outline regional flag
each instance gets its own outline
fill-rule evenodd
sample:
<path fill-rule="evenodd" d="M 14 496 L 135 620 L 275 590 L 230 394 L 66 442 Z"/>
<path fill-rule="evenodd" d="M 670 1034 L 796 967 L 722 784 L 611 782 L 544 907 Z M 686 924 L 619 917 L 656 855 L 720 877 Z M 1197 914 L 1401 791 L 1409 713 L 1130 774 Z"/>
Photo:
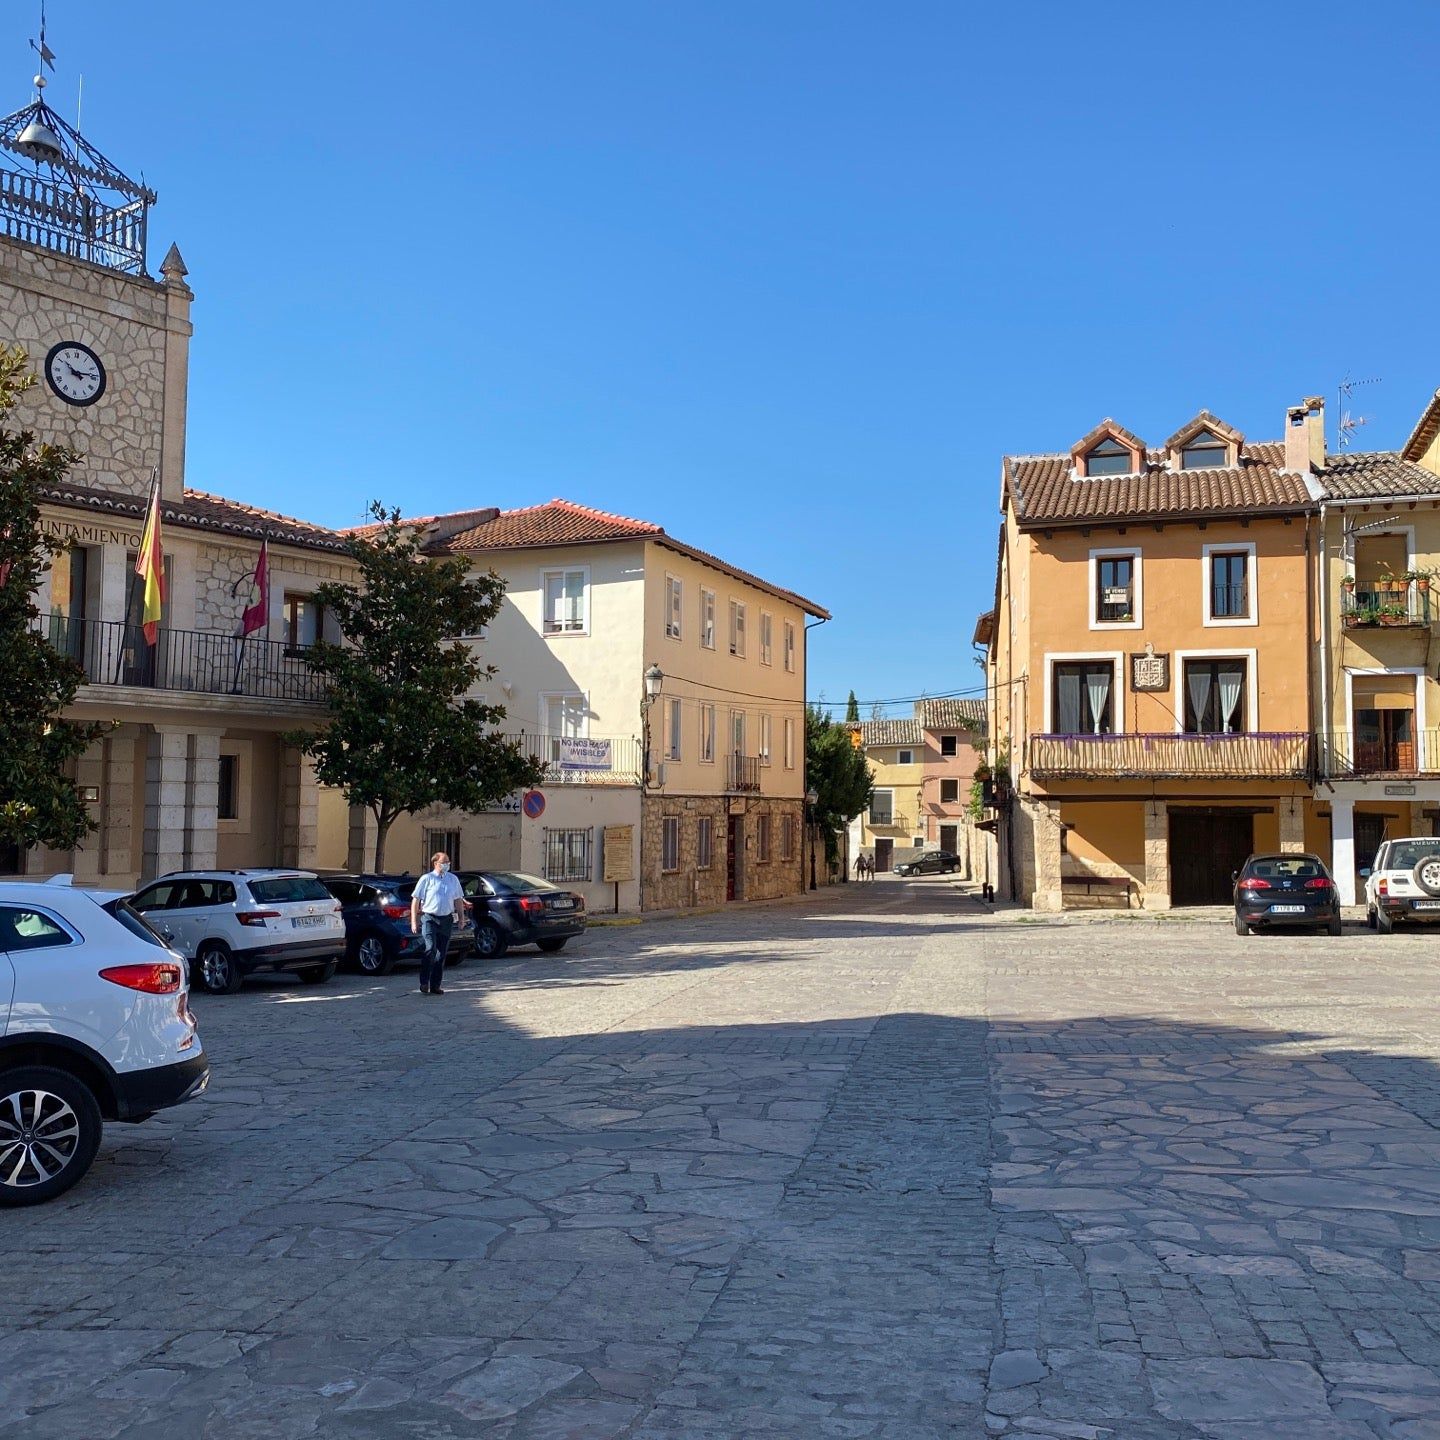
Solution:
<path fill-rule="evenodd" d="M 268 622 L 270 595 L 268 568 L 268 539 L 263 539 L 254 573 L 251 579 L 246 605 L 242 612 L 240 634 L 242 638 L 258 630 L 265 628 Z"/>
<path fill-rule="evenodd" d="M 151 646 L 156 645 L 166 592 L 161 526 L 159 482 L 157 478 L 153 488 L 145 526 L 134 572 L 143 582 L 143 598 L 142 619 L 145 642 Z"/>

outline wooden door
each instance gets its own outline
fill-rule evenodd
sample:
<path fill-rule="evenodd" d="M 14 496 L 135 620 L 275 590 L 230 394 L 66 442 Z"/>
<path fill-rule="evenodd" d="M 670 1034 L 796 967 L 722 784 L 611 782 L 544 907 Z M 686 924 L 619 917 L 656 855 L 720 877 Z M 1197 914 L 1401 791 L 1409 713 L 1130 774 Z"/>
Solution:
<path fill-rule="evenodd" d="M 727 817 L 726 846 L 726 898 L 730 901 L 737 899 L 740 892 L 740 854 L 742 838 L 742 827 L 741 816 L 731 815 Z"/>
<path fill-rule="evenodd" d="M 892 868 L 894 842 L 891 838 L 876 838 L 875 845 L 875 865 L 878 872 L 889 872 Z"/>
<path fill-rule="evenodd" d="M 1169 821 L 1169 853 L 1172 905 L 1230 905 L 1233 901 L 1232 873 L 1239 870 L 1253 849 L 1253 817 L 1248 814 L 1178 810 L 1171 810 Z"/>

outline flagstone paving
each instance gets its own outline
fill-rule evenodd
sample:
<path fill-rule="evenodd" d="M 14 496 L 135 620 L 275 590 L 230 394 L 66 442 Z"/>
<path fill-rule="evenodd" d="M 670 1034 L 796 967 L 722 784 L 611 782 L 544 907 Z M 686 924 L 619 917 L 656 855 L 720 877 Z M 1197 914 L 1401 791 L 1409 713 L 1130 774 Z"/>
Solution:
<path fill-rule="evenodd" d="M 1195 919 L 1044 920 L 988 913 L 951 881 L 849 886 L 807 904 L 595 931 L 560 957 L 521 954 L 453 971 L 441 1000 L 418 997 L 411 973 L 302 989 L 284 981 L 196 1003 L 216 1077 L 204 1099 L 138 1127 L 111 1127 L 91 1178 L 58 1204 L 0 1215 L 0 1436 L 59 1437 L 612 1437 L 1201 1437 L 1440 1438 L 1440 1018 L 1427 937 L 1250 938 Z"/>

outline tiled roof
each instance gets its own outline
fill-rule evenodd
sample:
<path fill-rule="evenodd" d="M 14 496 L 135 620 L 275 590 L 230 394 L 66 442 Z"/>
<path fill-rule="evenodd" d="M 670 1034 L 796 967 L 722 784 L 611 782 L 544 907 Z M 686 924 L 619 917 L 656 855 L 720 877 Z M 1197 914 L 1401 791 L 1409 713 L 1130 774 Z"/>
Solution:
<path fill-rule="evenodd" d="M 1229 514 L 1302 513 L 1315 508 L 1303 477 L 1285 472 L 1283 442 L 1247 443 L 1236 467 L 1173 472 L 1164 465 L 1164 452 L 1148 451 L 1142 473 L 1088 478 L 1075 476 L 1069 454 L 1007 456 L 1004 461 L 1005 484 L 1015 504 L 1018 523 L 1025 528 L 1072 525 L 1105 520 L 1132 520 Z"/>
<path fill-rule="evenodd" d="M 963 729 L 973 731 L 983 731 L 987 722 L 985 699 L 949 698 L 924 700 L 916 704 L 916 716 L 922 729 L 931 731 Z"/>
<path fill-rule="evenodd" d="M 922 743 L 922 733 L 918 719 L 884 719 L 862 722 L 860 727 L 865 747 L 902 746 L 919 747 Z"/>
<path fill-rule="evenodd" d="M 1408 460 L 1417 460 L 1431 444 L 1440 428 L 1440 389 L 1437 389 L 1431 397 L 1400 453 L 1402 457 Z"/>
<path fill-rule="evenodd" d="M 162 525 L 220 533 L 258 541 L 264 537 L 274 542 L 334 552 L 344 552 L 346 538 L 339 532 L 275 512 L 187 488 L 179 502 L 161 499 Z M 45 501 L 143 522 L 149 497 L 117 493 L 62 483 L 54 486 L 41 487 L 40 494 Z"/>
<path fill-rule="evenodd" d="M 1428 495 L 1440 496 L 1440 477 L 1403 457 L 1401 452 L 1340 453 L 1328 456 L 1324 470 L 1319 474 L 1319 481 L 1327 496 L 1338 499 Z"/>
<path fill-rule="evenodd" d="M 1243 444 L 1243 436 L 1226 422 L 1220 419 L 1207 410 L 1203 409 L 1173 433 L 1164 443 L 1164 450 L 1171 451 L 1201 430 L 1207 430 L 1218 437 L 1233 441 L 1237 444 Z"/>
<path fill-rule="evenodd" d="M 481 554 L 501 549 L 529 549 L 641 539 L 653 540 L 792 603 L 815 616 L 828 619 L 829 613 L 812 601 L 732 565 L 715 556 L 670 537 L 660 525 L 586 507 L 564 499 L 556 499 L 544 504 L 500 513 L 492 519 L 444 539 L 442 548 L 449 553 Z"/>

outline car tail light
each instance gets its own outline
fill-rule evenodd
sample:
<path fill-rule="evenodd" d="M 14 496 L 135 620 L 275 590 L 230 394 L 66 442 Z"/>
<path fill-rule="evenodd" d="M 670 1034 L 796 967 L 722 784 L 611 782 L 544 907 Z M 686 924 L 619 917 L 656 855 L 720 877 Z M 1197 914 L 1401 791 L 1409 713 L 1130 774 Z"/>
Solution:
<path fill-rule="evenodd" d="M 522 912 L 528 915 L 542 913 L 545 907 L 542 899 L 535 896 L 521 896 L 519 900 L 519 905 Z"/>
<path fill-rule="evenodd" d="M 182 967 L 168 963 L 134 964 L 107 968 L 99 972 L 100 977 L 114 984 L 143 993 L 160 995 L 176 993 L 183 985 L 184 973 Z"/>
<path fill-rule="evenodd" d="M 263 927 L 268 920 L 282 918 L 281 912 L 270 910 L 238 911 L 236 917 L 240 924 L 247 926 Z"/>
<path fill-rule="evenodd" d="M 1389 882 L 1384 878 L 1377 880 L 1377 893 L 1382 897 L 1388 894 Z"/>
<path fill-rule="evenodd" d="M 402 903 L 384 903 L 381 907 L 386 917 L 395 920 L 404 919 L 410 912 L 410 907 Z"/>
<path fill-rule="evenodd" d="M 1241 880 L 1239 883 L 1241 889 L 1252 889 L 1259 890 L 1272 888 L 1271 883 L 1266 879 L 1259 877 L 1250 877 Z"/>
<path fill-rule="evenodd" d="M 1314 890 L 1327 890 L 1332 888 L 1332 881 L 1324 877 L 1318 877 L 1306 880 L 1304 888 Z"/>

